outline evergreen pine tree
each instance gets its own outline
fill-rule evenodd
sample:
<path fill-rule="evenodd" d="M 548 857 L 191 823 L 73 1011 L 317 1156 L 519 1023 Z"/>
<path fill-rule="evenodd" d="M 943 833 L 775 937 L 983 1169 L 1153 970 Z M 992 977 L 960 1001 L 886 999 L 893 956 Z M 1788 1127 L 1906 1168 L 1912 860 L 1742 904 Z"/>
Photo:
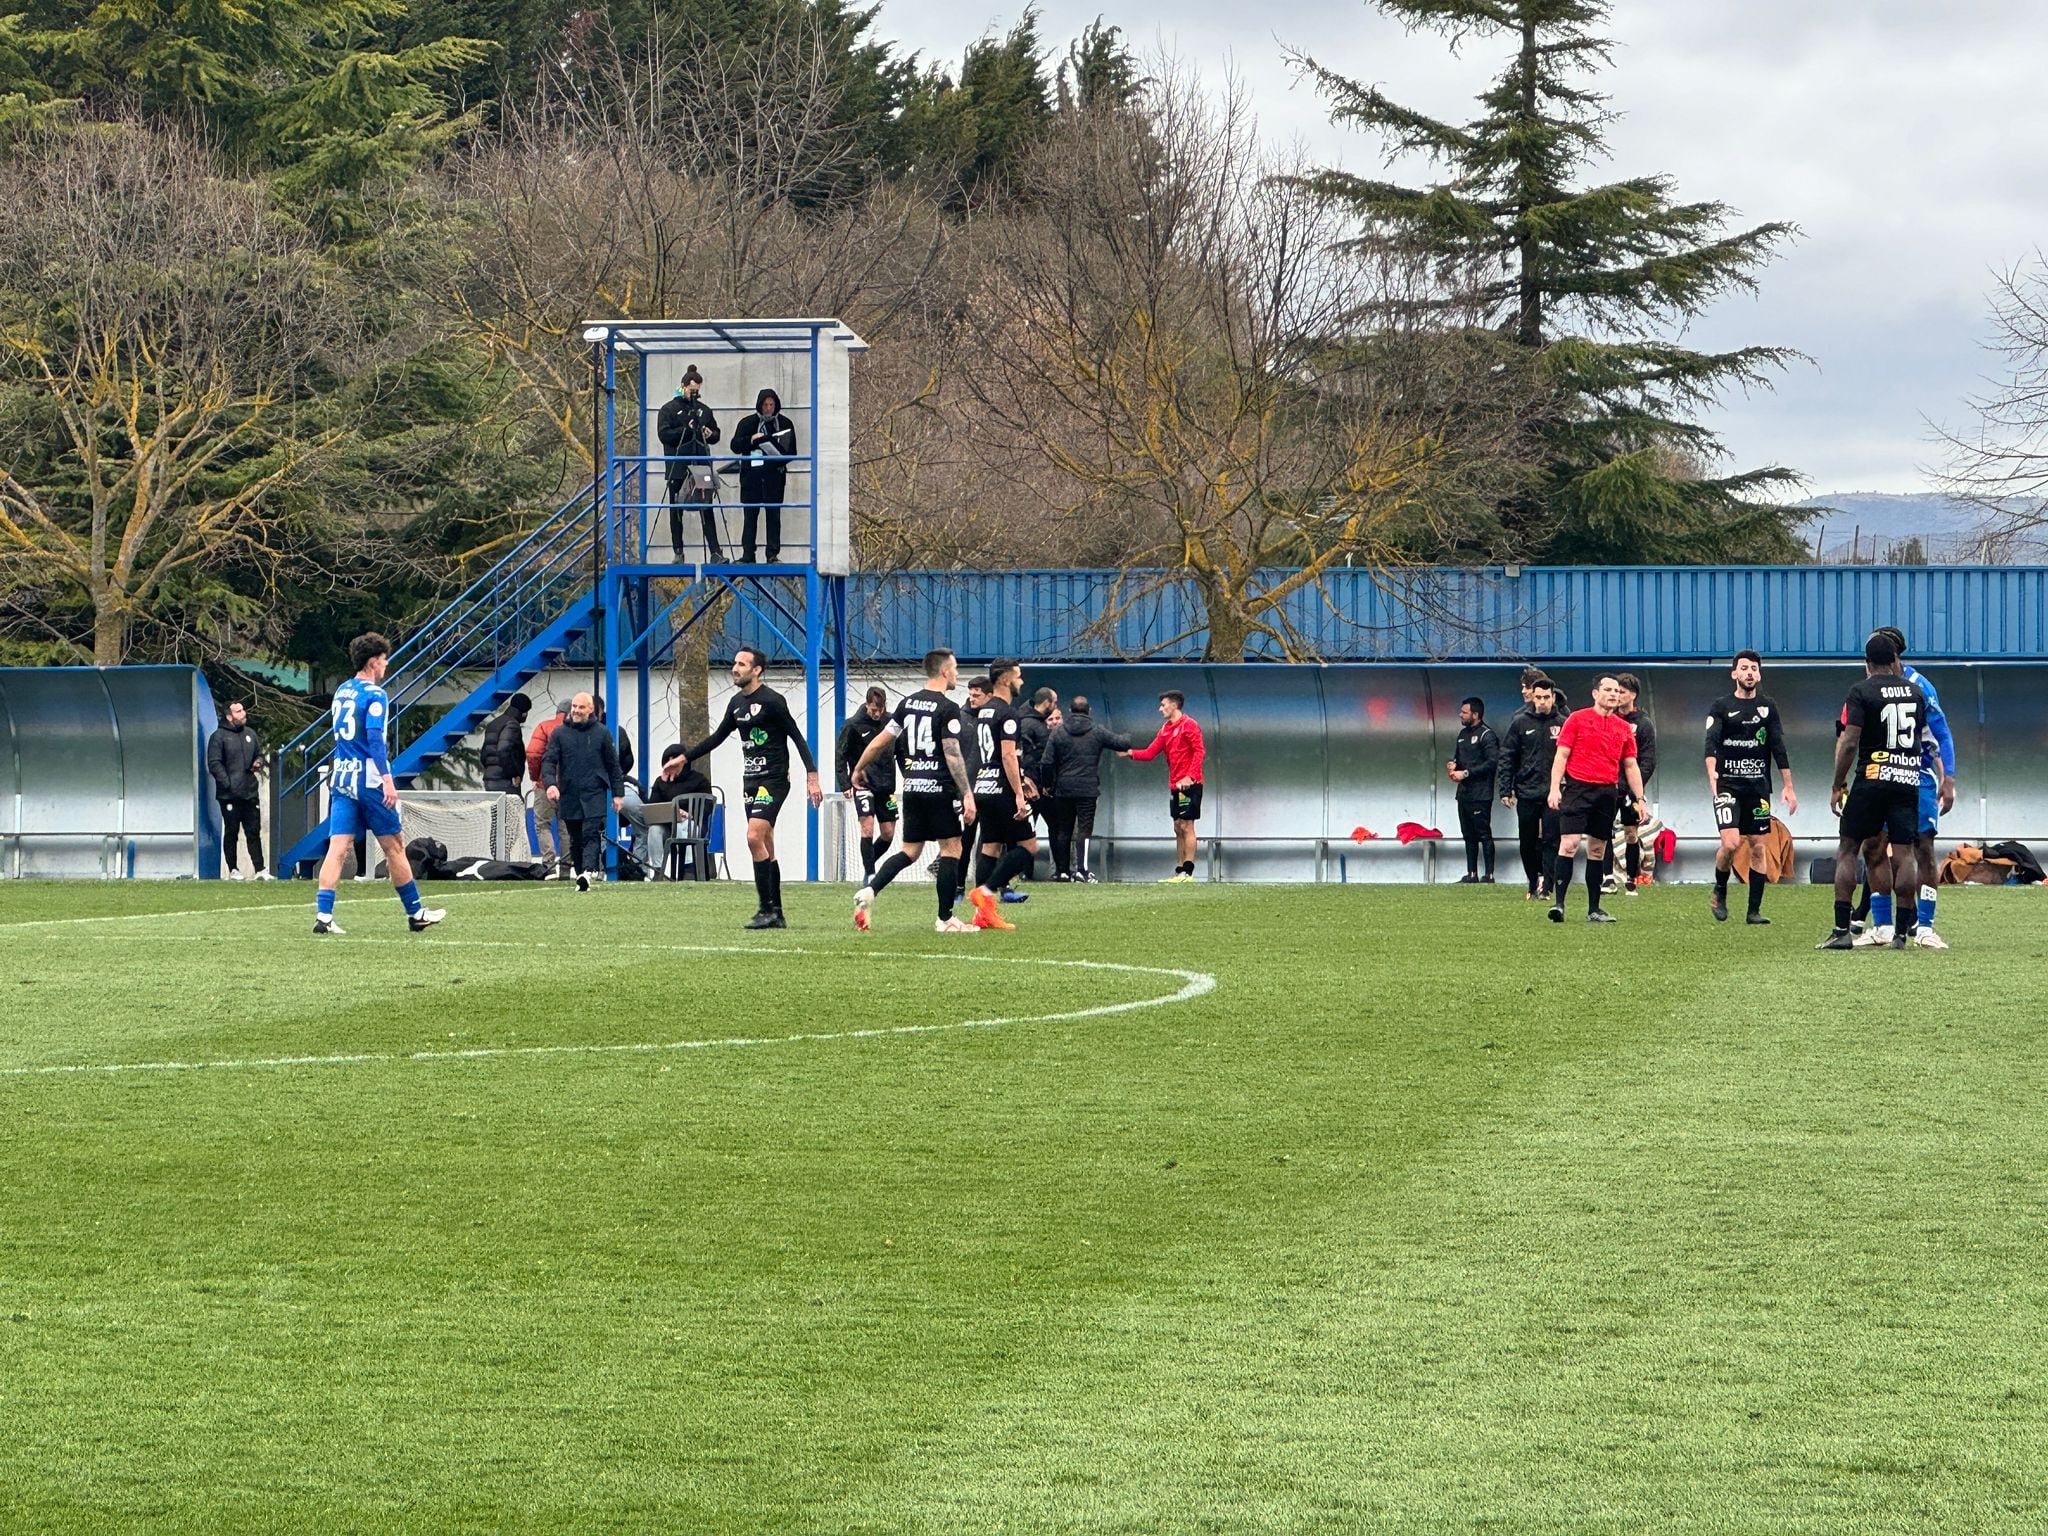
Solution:
<path fill-rule="evenodd" d="M 1498 348 L 1509 367 L 1534 369 L 1541 406 L 1530 422 L 1528 488 L 1501 510 L 1509 528 L 1535 556 L 1568 563 L 1744 563 L 1796 559 L 1803 546 L 1792 530 L 1805 514 L 1756 497 L 1799 476 L 1780 466 L 1716 476 L 1705 468 L 1722 456 L 1718 438 L 1694 418 L 1726 389 L 1759 386 L 1799 354 L 1768 345 L 1702 353 L 1668 337 L 1727 291 L 1755 288 L 1757 271 L 1795 230 L 1780 222 L 1725 234 L 1733 212 L 1720 202 L 1677 202 L 1671 179 L 1657 174 L 1587 185 L 1586 167 L 1603 157 L 1612 114 L 1586 78 L 1611 63 L 1613 41 L 1600 34 L 1609 0 L 1371 0 L 1414 30 L 1508 42 L 1515 49 L 1470 123 L 1444 122 L 1395 103 L 1376 89 L 1305 63 L 1332 103 L 1334 117 L 1380 134 L 1392 152 L 1423 155 L 1446 173 L 1434 185 L 1410 186 L 1326 169 L 1308 183 L 1356 213 L 1366 227 L 1360 245 L 1418 252 L 1430 266 L 1434 291 L 1402 307 L 1468 317 L 1478 342 Z"/>

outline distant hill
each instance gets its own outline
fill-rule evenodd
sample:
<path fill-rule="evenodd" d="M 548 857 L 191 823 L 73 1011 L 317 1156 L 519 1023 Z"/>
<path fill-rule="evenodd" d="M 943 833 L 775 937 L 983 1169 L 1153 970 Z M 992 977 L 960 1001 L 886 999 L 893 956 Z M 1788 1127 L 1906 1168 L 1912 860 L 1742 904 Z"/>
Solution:
<path fill-rule="evenodd" d="M 1811 497 L 1799 505 L 1830 510 L 1803 527 L 1810 553 L 1820 564 L 1921 563 L 1944 564 L 1977 562 L 1987 559 L 1985 536 L 1997 521 L 1980 506 L 1937 494 L 1895 494 L 1853 492 Z M 2001 542 L 1987 555 L 1999 563 L 2048 562 L 2048 530 L 2036 530 Z"/>

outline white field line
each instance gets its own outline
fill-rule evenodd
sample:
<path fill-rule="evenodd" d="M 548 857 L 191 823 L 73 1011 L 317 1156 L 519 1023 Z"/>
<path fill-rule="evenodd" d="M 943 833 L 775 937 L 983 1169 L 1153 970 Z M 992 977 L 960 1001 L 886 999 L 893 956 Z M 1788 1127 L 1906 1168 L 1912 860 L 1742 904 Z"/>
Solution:
<path fill-rule="evenodd" d="M 311 887 L 304 901 L 243 905 L 231 904 L 199 909 L 182 909 L 141 913 L 0 922 L 0 936 L 13 931 L 78 925 L 145 922 L 163 919 L 233 915 L 285 911 L 312 912 L 316 906 Z M 523 882 L 519 885 L 490 889 L 462 889 L 457 899 L 460 905 L 480 897 L 530 896 L 534 899 L 553 899 L 540 893 L 551 888 L 557 896 L 571 888 L 563 882 Z M 396 897 L 388 885 L 368 892 L 342 887 L 343 909 Z M 608 892 L 603 899 L 610 901 L 620 899 L 618 895 Z"/>
<path fill-rule="evenodd" d="M 587 1055 L 640 1054 L 873 1039 L 1105 1017 L 1191 1001 L 1215 990 L 1216 978 L 1200 971 L 1100 961 L 944 953 L 864 953 L 859 951 L 712 945 L 630 943 L 595 946 L 606 949 L 730 956 L 802 956 L 880 964 L 901 960 L 1049 967 L 1160 976 L 1179 980 L 1183 985 L 1170 995 L 1045 1014 L 966 1020 L 949 1023 L 874 1027 L 828 1032 L 808 1032 L 776 1037 L 732 1037 L 664 1042 L 476 1048 L 392 1053 L 359 1053 L 209 1060 L 78 1064 L 0 1068 L 0 1078 L 242 1070 L 383 1063 L 414 1063 Z M 588 953 L 591 944 L 556 946 L 546 942 L 435 940 L 423 945 L 413 940 L 410 947 L 530 949 L 565 947 Z M 351 944 L 407 944 L 405 939 L 361 939 Z"/>

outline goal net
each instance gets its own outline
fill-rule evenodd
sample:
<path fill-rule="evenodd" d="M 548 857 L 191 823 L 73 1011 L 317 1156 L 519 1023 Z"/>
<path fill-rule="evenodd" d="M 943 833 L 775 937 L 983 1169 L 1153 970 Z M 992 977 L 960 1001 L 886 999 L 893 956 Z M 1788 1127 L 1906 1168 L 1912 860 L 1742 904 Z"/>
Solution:
<path fill-rule="evenodd" d="M 526 833 L 524 804 L 520 796 L 484 791 L 407 791 L 401 795 L 402 837 L 407 842 L 429 836 L 446 845 L 450 859 L 473 857 L 512 862 L 528 862 L 533 857 Z M 373 844 L 368 851 L 372 874 L 384 873 L 383 855 Z"/>

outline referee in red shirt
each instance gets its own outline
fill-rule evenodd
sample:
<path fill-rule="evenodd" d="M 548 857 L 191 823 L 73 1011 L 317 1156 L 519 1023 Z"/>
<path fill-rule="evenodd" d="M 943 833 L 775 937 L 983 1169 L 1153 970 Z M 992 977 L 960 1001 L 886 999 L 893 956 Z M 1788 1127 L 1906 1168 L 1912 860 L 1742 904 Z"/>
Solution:
<path fill-rule="evenodd" d="M 1624 694 L 1616 674 L 1602 674 L 1595 687 L 1592 707 L 1575 711 L 1562 727 L 1551 769 L 1549 806 L 1560 813 L 1560 836 L 1549 921 L 1563 923 L 1565 892 L 1571 881 L 1575 856 L 1582 838 L 1588 850 L 1588 922 L 1611 923 L 1614 918 L 1602 910 L 1600 869 L 1612 836 L 1618 809 L 1618 784 L 1625 778 L 1639 815 L 1644 811 L 1644 787 L 1637 761 L 1635 733 L 1618 712 Z"/>

